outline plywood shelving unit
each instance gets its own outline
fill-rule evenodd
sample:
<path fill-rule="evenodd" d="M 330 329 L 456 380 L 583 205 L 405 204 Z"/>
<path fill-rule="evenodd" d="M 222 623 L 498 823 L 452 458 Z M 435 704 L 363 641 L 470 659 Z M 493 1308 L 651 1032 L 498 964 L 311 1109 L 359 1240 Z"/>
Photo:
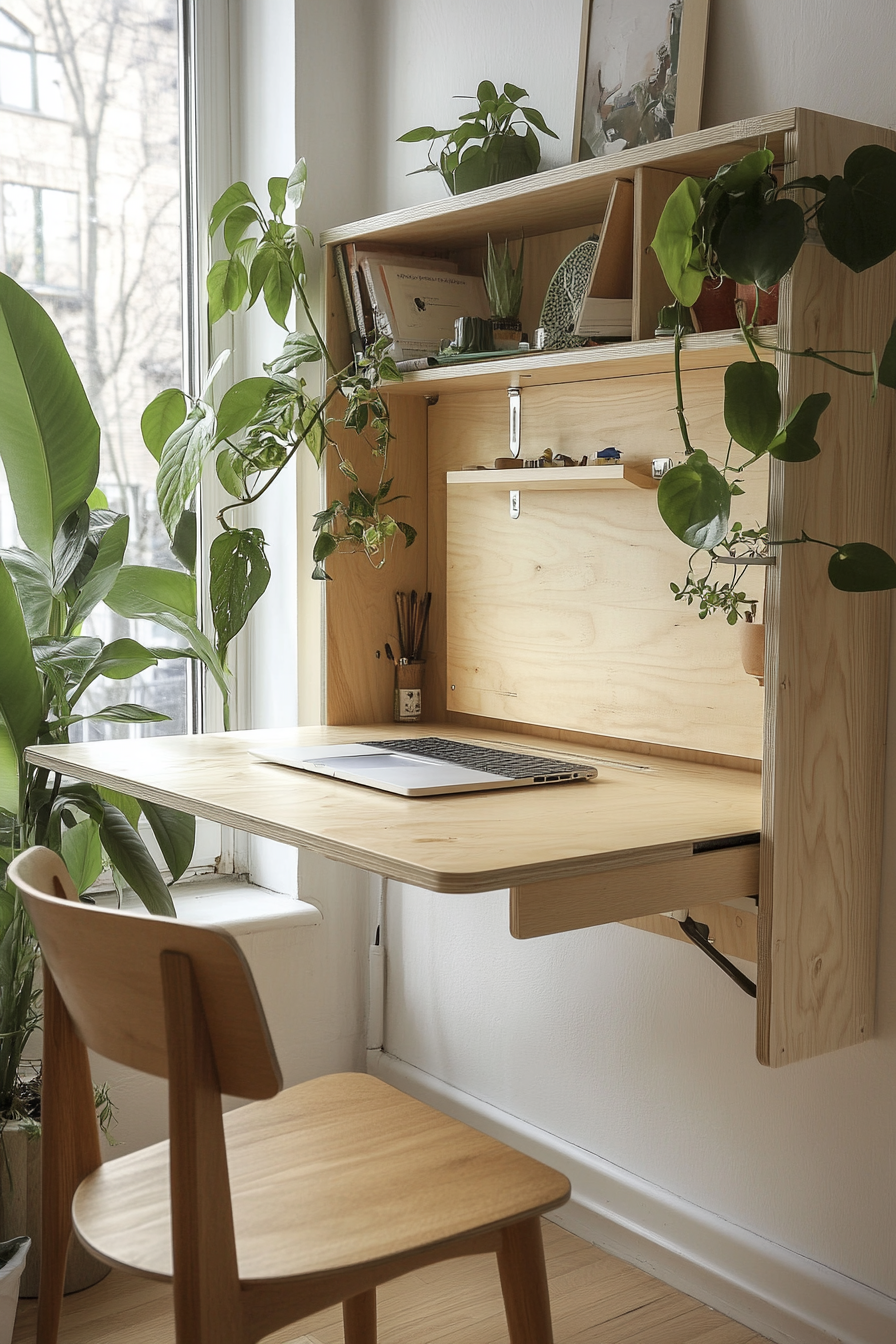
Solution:
<path fill-rule="evenodd" d="M 838 173 L 848 153 L 863 143 L 896 144 L 890 132 L 797 108 L 331 230 L 321 238 L 327 251 L 326 331 L 336 357 L 348 363 L 349 341 L 331 250 L 345 241 L 450 256 L 469 274 L 480 268 L 486 239 L 527 237 L 523 329 L 534 330 L 547 282 L 570 248 L 600 227 L 617 177 L 634 184 L 633 342 L 415 372 L 388 393 L 394 432 L 394 491 L 409 496 L 400 514 L 419 529 L 419 541 L 377 573 L 362 561 L 333 557 L 325 597 L 327 723 L 387 723 L 391 716 L 391 667 L 378 652 L 394 636 L 393 591 L 413 587 L 434 592 L 425 695 L 426 719 L 474 734 L 506 728 L 570 743 L 688 761 L 695 766 L 763 776 L 757 947 L 757 1055 L 777 1066 L 864 1040 L 873 1031 L 890 595 L 844 595 L 829 587 L 824 556 L 811 547 L 783 547 L 773 569 L 750 571 L 745 587 L 764 602 L 767 637 L 765 692 L 741 672 L 734 632 L 673 603 L 667 586 L 686 572 L 687 556 L 656 515 L 649 460 L 678 452 L 671 343 L 652 337 L 656 311 L 669 297 L 649 244 L 664 202 L 684 174 L 704 175 L 760 146 L 770 146 L 785 177 Z M 785 414 L 811 391 L 830 390 L 835 401 L 821 426 L 824 454 L 810 464 L 772 464 L 739 503 L 742 522 L 767 521 L 773 536 L 809 535 L 894 546 L 888 449 L 895 421 L 889 393 L 872 409 L 865 385 L 813 362 L 777 355 Z M 763 331 L 762 341 L 785 348 L 882 348 L 896 300 L 896 268 L 890 263 L 856 277 L 818 247 L 807 247 L 782 289 L 777 330 Z M 555 932 L 549 907 L 574 895 L 580 923 L 633 918 L 658 932 L 658 920 L 637 905 L 638 867 L 629 863 L 625 880 L 580 879 L 576 894 L 549 882 L 513 892 L 517 934 Z M 692 441 L 716 456 L 728 445 L 721 415 L 724 370 L 745 352 L 738 332 L 710 332 L 686 340 L 683 377 Z M 465 472 L 507 455 L 507 388 L 521 389 L 523 457 L 551 448 L 575 458 L 611 443 L 623 450 L 626 472 L 594 484 L 566 471 Z M 737 897 L 722 920 L 739 955 L 751 947 L 748 887 L 755 882 L 755 854 L 742 851 L 736 876 L 729 863 L 703 862 L 695 903 Z M 521 518 L 509 518 L 507 489 L 527 491 Z"/>

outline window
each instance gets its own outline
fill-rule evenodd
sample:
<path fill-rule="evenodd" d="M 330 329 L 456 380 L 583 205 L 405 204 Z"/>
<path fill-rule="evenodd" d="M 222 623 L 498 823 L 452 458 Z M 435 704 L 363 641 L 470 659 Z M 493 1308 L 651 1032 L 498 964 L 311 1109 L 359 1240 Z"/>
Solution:
<path fill-rule="evenodd" d="M 42 286 L 64 290 L 77 290 L 80 285 L 80 252 L 77 192 L 4 183 L 2 189 L 2 223 L 4 270 L 23 286 Z"/>
<path fill-rule="evenodd" d="M 139 419 L 144 408 L 162 387 L 182 384 L 183 358 L 181 196 L 180 18 L 177 0 L 7 0 L 0 21 L 0 264 L 50 312 L 75 363 L 102 430 L 99 485 L 113 509 L 130 515 L 130 538 L 126 562 L 179 568 L 156 510 L 155 464 L 142 442 Z M 128 736 L 189 731 L 194 719 L 193 666 L 188 659 L 164 659 L 141 675 L 131 698 L 170 716 L 160 724 L 117 725 L 94 722 L 77 725 L 71 737 Z M 157 626 L 127 621 L 100 605 L 87 631 L 109 640 L 127 635 L 155 647 L 181 642 Z M 0 488 L 0 545 L 17 545 L 7 490 Z M 63 98 L 70 111 L 68 121 L 20 114 L 62 107 Z M 51 73 L 65 83 L 53 105 Z M 108 701 L 109 684 L 96 683 L 98 703 Z"/>
<path fill-rule="evenodd" d="M 40 112 L 48 116 L 62 118 L 65 114 L 62 67 L 54 54 L 36 51 L 34 34 L 4 10 L 0 10 L 0 106 L 17 110 Z"/>

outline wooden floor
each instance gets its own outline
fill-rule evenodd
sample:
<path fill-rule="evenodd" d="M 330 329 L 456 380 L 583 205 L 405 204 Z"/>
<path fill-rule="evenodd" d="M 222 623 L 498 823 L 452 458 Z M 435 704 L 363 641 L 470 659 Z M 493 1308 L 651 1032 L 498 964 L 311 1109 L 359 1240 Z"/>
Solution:
<path fill-rule="evenodd" d="M 636 1268 L 613 1257 L 547 1221 L 544 1230 L 556 1344 L 767 1344 L 759 1335 Z M 379 1344 L 507 1344 L 506 1327 L 494 1255 L 451 1261 L 409 1275 L 379 1289 Z M 115 1271 L 98 1286 L 66 1298 L 59 1344 L 173 1344 L 174 1336 L 169 1286 Z M 269 1337 L 270 1344 L 343 1344 L 341 1309 L 336 1307 Z M 35 1303 L 20 1303 L 13 1344 L 34 1344 Z"/>

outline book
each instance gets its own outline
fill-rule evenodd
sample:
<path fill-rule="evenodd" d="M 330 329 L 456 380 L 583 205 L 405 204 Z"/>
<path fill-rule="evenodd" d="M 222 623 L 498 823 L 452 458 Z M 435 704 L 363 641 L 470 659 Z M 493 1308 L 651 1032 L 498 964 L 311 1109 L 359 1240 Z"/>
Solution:
<path fill-rule="evenodd" d="M 355 244 L 346 244 L 343 249 L 345 257 L 351 294 L 356 316 L 356 324 L 363 342 L 366 342 L 369 326 L 365 312 L 360 282 L 358 265 Z"/>
<path fill-rule="evenodd" d="M 392 343 L 391 355 L 397 359 L 421 357 L 429 352 L 429 348 L 419 349 L 409 344 L 407 350 L 393 333 L 394 317 L 380 269 L 382 265 L 406 265 L 430 272 L 439 271 L 455 275 L 459 269 L 457 263 L 446 259 L 408 254 L 401 252 L 369 252 L 357 247 L 355 255 L 360 274 L 363 280 L 371 311 L 373 332 L 376 337 L 386 335 Z"/>
<path fill-rule="evenodd" d="M 402 357 L 437 353 L 443 343 L 454 336 L 455 319 L 464 316 L 490 317 L 490 310 L 482 276 L 461 275 L 457 273 L 391 264 L 380 264 L 372 268 L 375 284 L 381 284 L 383 304 L 390 314 L 390 324 L 393 340 L 402 350 Z"/>
<path fill-rule="evenodd" d="M 596 297 L 587 297 L 584 301 L 575 329 L 575 334 L 584 337 L 616 336 L 630 338 L 632 329 L 632 298 L 611 299 Z"/>
<path fill-rule="evenodd" d="M 335 247 L 334 252 L 336 269 L 348 321 L 350 339 L 353 351 L 356 355 L 361 353 L 364 347 L 363 338 L 358 330 L 356 313 L 348 280 L 345 259 L 341 248 Z"/>

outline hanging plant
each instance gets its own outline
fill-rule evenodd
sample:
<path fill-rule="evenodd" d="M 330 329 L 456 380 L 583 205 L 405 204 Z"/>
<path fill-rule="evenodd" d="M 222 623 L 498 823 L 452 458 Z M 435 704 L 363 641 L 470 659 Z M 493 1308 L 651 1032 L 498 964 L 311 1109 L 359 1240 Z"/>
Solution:
<path fill-rule="evenodd" d="M 792 269 L 812 223 L 830 254 L 858 273 L 896 253 L 896 152 L 873 144 L 856 150 L 847 158 L 842 175 L 803 177 L 781 186 L 772 173 L 773 151 L 763 148 L 719 169 L 712 178 L 685 178 L 667 200 L 652 245 L 678 306 L 674 332 L 676 409 L 686 459 L 663 476 L 658 489 L 658 507 L 665 524 L 693 553 L 684 585 L 670 585 L 676 599 L 698 604 L 701 618 L 721 609 L 733 624 L 750 609 L 736 573 L 719 582 L 712 577 L 717 563 L 738 553 L 744 542 L 758 539 L 730 520 L 733 499 L 740 494 L 744 471 L 765 456 L 789 463 L 804 463 L 819 455 L 818 426 L 832 399 L 828 392 L 811 393 L 783 420 L 777 369 L 759 353 L 767 350 L 818 360 L 849 375 L 871 379 L 872 398 L 880 385 L 896 389 L 896 321 L 882 351 L 786 350 L 760 342 L 754 323 L 760 294 L 779 282 Z M 752 359 L 729 365 L 724 378 L 724 422 L 730 438 L 721 468 L 690 443 L 681 382 L 681 340 L 686 331 L 686 310 L 694 304 L 708 276 L 755 287 L 757 298 L 752 316 L 740 299 L 736 305 L 738 322 Z M 827 575 L 834 587 L 853 592 L 896 588 L 896 563 L 887 552 L 867 542 L 813 538 L 803 531 L 798 537 L 762 539 L 763 545 L 812 544 L 831 549 Z M 805 206 L 790 197 L 791 192 L 811 195 Z M 694 566 L 701 552 L 709 562 L 701 573 Z M 843 363 L 841 355 L 858 356 L 860 363 Z"/>

